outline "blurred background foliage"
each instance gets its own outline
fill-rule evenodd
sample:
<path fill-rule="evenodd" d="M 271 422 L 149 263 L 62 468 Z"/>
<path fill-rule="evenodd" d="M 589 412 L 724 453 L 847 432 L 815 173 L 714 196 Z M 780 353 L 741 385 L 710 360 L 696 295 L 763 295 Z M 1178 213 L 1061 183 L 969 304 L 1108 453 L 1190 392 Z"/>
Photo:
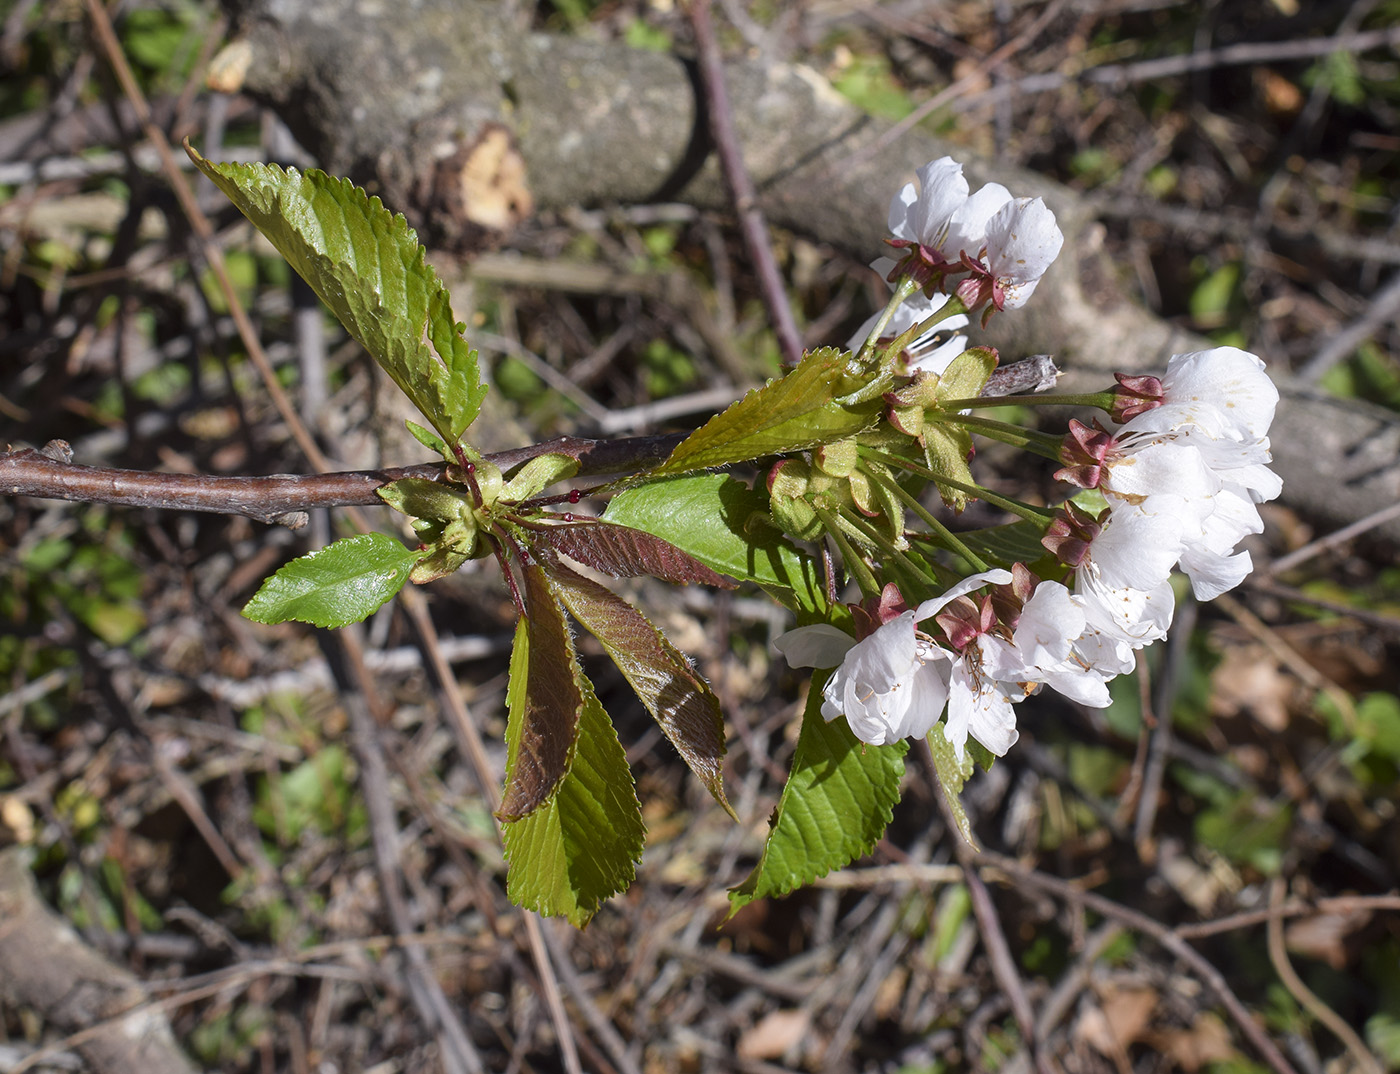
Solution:
<path fill-rule="evenodd" d="M 223 1070 L 431 1069 L 439 1060 L 389 951 L 345 705 L 309 631 L 246 623 L 236 609 L 301 538 L 241 520 L 0 499 L 0 844 L 28 847 L 43 892 L 93 946 L 146 977 L 175 983 L 226 973 L 226 991 L 171 1007 L 176 1033 L 199 1063 Z M 1304 1071 L 1363 1069 L 1309 997 L 1358 1034 L 1385 1069 L 1400 1070 L 1400 921 L 1395 900 L 1400 852 L 1400 569 L 1359 538 L 1272 573 L 1270 561 L 1317 538 L 1306 517 L 1275 506 L 1254 551 L 1257 577 L 1232 599 L 1181 611 L 1182 627 L 1102 713 L 1043 698 L 1022 706 L 1023 742 L 968 790 L 970 814 L 987 849 L 1099 893 L 1192 939 Z M 960 78 L 968 87 L 920 122 L 929 130 L 1053 176 L 1092 199 L 1126 284 L 1160 315 L 1295 372 L 1373 308 L 1400 258 L 1400 58 L 1394 48 L 1242 64 L 996 97 L 990 90 L 1015 78 L 1394 26 L 1400 2 L 1271 0 L 877 3 L 780 0 L 721 6 L 725 48 L 810 64 L 872 116 L 900 119 Z M 744 825 L 735 827 L 689 782 L 609 663 L 580 642 L 630 753 L 651 832 L 639 883 L 581 934 L 549 930 L 574 1033 L 598 1070 L 1020 1070 L 1025 1046 L 991 968 L 920 764 L 889 833 L 863 871 L 724 920 L 723 890 L 751 868 L 791 750 L 802 685 L 767 645 L 785 623 L 762 597 L 638 587 L 641 602 L 714 682 L 732 723 L 730 773 Z M 0 433 L 11 444 L 69 440 L 79 462 L 194 472 L 277 473 L 304 469 L 258 383 L 198 249 L 92 38 L 79 0 L 0 3 Z M 454 270 L 453 293 L 499 391 L 478 432 L 489 449 L 570 433 L 615 435 L 694 422 L 779 366 L 733 219 L 676 204 L 541 214 L 507 239 L 540 276 L 504 278 L 492 256 Z M 556 1033 L 530 974 L 490 817 L 444 724 L 402 616 L 387 609 L 367 629 L 391 713 L 380 734 L 402 831 L 404 876 L 439 979 L 493 1069 L 558 1069 Z M 1206 988 L 1149 937 L 1003 873 L 992 891 L 1014 961 L 1037 1004 L 1060 1003 L 1045 1037 L 1065 1070 L 1264 1070 Z M 239 217 L 204 188 L 241 298 L 321 443 L 347 469 L 422 459 L 378 373 Z M 110 6 L 127 57 L 166 130 L 214 154 L 303 161 L 278 120 L 248 99 L 211 94 L 202 77 L 228 26 L 207 0 L 128 0 Z M 511 607 L 486 568 L 435 586 L 431 605 L 464 695 L 499 764 Z M 809 346 L 843 342 L 882 293 L 860 261 L 792 233 L 773 238 Z M 684 8 L 664 0 L 557 0 L 519 7 L 523 24 L 659 50 L 691 48 Z M 1320 389 L 1400 410 L 1400 340 L 1392 312 L 1321 376 Z M 1279 890 L 1301 907 L 1282 929 L 1302 993 L 1269 949 L 1263 918 L 1192 934 L 1202 923 L 1261 910 Z M 979 455 L 979 477 L 1020 494 L 1046 480 L 992 445 Z M 28 1048 L 55 1037 L 23 1010 L 0 1004 L 0 1041 Z M 980 61 L 1046 15 L 1046 25 L 991 75 Z M 279 954 L 292 969 L 239 970 Z"/>

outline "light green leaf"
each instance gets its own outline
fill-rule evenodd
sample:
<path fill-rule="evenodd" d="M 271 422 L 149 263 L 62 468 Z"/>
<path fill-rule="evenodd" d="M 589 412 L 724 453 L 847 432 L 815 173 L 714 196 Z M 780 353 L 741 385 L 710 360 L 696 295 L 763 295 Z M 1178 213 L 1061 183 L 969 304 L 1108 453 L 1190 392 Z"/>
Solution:
<path fill-rule="evenodd" d="M 998 352 L 992 347 L 972 347 L 958 355 L 940 377 L 938 385 L 938 396 L 939 400 L 966 399 L 978 397 L 998 364 Z"/>
<path fill-rule="evenodd" d="M 860 385 L 847 376 L 848 355 L 831 347 L 808 354 L 792 372 L 748 393 L 682 442 L 656 472 L 664 475 L 721 466 L 764 456 L 800 450 L 851 436 L 875 424 L 881 411 L 879 399 L 849 407 L 835 401 Z"/>
<path fill-rule="evenodd" d="M 819 613 L 826 606 L 820 568 L 814 558 L 802 552 L 767 522 L 768 498 L 764 492 L 750 489 L 742 482 L 725 474 L 707 474 L 655 482 L 619 493 L 610 503 L 603 517 L 608 521 L 642 530 L 663 538 L 715 570 L 738 579 L 756 582 L 789 607 Z"/>
<path fill-rule="evenodd" d="M 480 380 L 476 357 L 462 336 L 465 326 L 453 321 L 449 294 L 424 258 L 425 251 L 407 222 L 350 182 L 313 169 L 304 173 L 272 165 L 210 162 L 186 146 L 193 161 L 263 233 L 421 411 L 449 448 L 457 443 L 478 412 L 487 389 Z"/>
<path fill-rule="evenodd" d="M 513 903 L 543 914 L 565 917 L 577 927 L 583 927 L 606 898 L 625 889 L 633 878 L 644 847 L 645 827 L 624 752 L 615 731 L 586 679 L 580 675 L 583 703 L 578 726 L 578 738 L 569 769 L 549 799 L 525 817 L 502 824 L 504 851 L 509 867 L 506 892 Z M 529 641 L 523 621 L 518 627 L 510 668 L 508 747 L 515 758 L 525 711 L 525 686 Z"/>
<path fill-rule="evenodd" d="M 418 555 L 396 539 L 379 532 L 341 539 L 320 550 L 291 561 L 266 580 L 242 611 L 247 618 L 270 624 L 296 620 L 322 627 L 336 627 L 364 620 L 398 592 L 407 581 Z"/>
<path fill-rule="evenodd" d="M 791 771 L 776 810 L 759 864 L 743 883 L 730 891 L 731 913 L 757 898 L 784 895 L 869 852 L 886 828 L 899 797 L 908 742 L 903 741 L 885 746 L 870 746 L 857 740 L 843 717 L 827 723 L 821 714 L 821 687 L 826 674 L 819 672 L 813 679 Z"/>
<path fill-rule="evenodd" d="M 405 425 L 412 436 L 422 445 L 450 460 L 451 456 L 448 448 L 438 436 L 431 431 L 410 420 L 406 420 Z"/>
<path fill-rule="evenodd" d="M 971 436 L 964 427 L 951 424 L 929 424 L 923 430 L 924 451 L 928 467 L 933 473 L 947 476 L 968 485 L 976 485 L 968 462 L 972 449 Z M 966 507 L 969 497 L 965 491 L 950 485 L 935 482 L 945 504 L 960 512 Z"/>

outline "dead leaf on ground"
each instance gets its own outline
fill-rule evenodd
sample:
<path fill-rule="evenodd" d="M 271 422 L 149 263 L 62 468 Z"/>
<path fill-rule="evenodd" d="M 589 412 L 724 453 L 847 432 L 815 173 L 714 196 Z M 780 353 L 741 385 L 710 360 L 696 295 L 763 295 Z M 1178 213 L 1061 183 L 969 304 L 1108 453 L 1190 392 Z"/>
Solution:
<path fill-rule="evenodd" d="M 1148 1041 L 1172 1062 L 1173 1066 L 1193 1074 L 1206 1064 L 1227 1062 L 1237 1057 L 1238 1053 L 1232 1044 L 1228 1029 L 1217 1016 L 1209 1012 L 1198 1012 L 1189 1028 L 1173 1028 L 1150 1034 Z"/>
<path fill-rule="evenodd" d="M 741 1036 L 736 1048 L 738 1058 L 752 1060 L 767 1060 L 778 1059 L 803 1038 L 810 1030 L 811 1018 L 807 1011 L 799 1009 L 773 1010 Z"/>

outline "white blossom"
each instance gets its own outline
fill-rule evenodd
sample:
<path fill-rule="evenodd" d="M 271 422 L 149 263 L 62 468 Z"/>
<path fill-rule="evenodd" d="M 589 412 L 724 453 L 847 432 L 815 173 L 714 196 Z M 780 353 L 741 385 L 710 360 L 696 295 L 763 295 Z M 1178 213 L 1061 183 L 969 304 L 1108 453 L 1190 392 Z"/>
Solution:
<path fill-rule="evenodd" d="M 1001 207 L 987 223 L 984 262 L 993 278 L 997 309 L 1019 308 L 1029 299 L 1039 281 L 1062 248 L 1063 236 L 1055 221 L 1054 213 L 1038 198 L 1019 198 Z"/>
<path fill-rule="evenodd" d="M 943 594 L 891 619 L 859 642 L 826 624 L 798 628 L 779 637 L 774 644 L 794 666 L 829 666 L 839 658 L 839 665 L 823 687 L 822 716 L 829 721 L 843 714 L 855 737 L 874 746 L 926 735 L 943 715 L 954 674 L 955 655 L 918 630 L 917 623 L 934 615 L 950 602 L 989 583 L 1002 584 L 1011 580 L 1010 572 L 993 569 L 963 580 Z M 976 721 L 972 733 L 991 748 L 1004 740 L 990 721 Z M 957 683 L 964 694 L 968 671 L 963 670 Z M 965 743 L 969 719 L 963 719 L 962 739 Z M 965 697 L 960 693 L 959 705 L 965 707 Z M 955 743 L 961 757 L 962 743 Z"/>
<path fill-rule="evenodd" d="M 1105 683 L 1133 669 L 1135 663 L 1130 646 L 1109 638 L 1089 623 L 1084 599 L 1056 581 L 1041 581 L 1024 606 L 1014 632 L 1012 649 L 1021 662 L 1020 666 L 998 666 L 993 670 L 1000 677 L 1044 684 L 1072 700 L 1091 707 L 1105 707 L 1111 702 Z"/>
<path fill-rule="evenodd" d="M 1162 381 L 1162 405 L 1139 414 L 1116 431 L 1101 486 L 1113 509 L 1113 517 L 1136 512 L 1152 514 L 1174 511 L 1181 525 L 1182 550 L 1178 566 L 1189 576 L 1197 599 L 1209 600 L 1240 583 L 1253 567 L 1248 552 L 1234 550 L 1245 536 L 1263 531 L 1263 523 L 1255 505 L 1277 497 L 1282 484 L 1267 465 L 1271 458 L 1267 435 L 1279 396 L 1258 357 L 1230 346 L 1172 357 Z"/>
<path fill-rule="evenodd" d="M 1087 556 L 1075 570 L 1075 594 L 1085 613 L 1086 632 L 1101 635 L 1093 645 L 1106 648 L 1122 660 L 1121 645 L 1135 650 L 1166 636 L 1174 611 L 1174 597 L 1168 580 L 1172 569 L 1184 551 L 1180 513 L 1185 509 L 1181 498 L 1161 497 L 1150 511 L 1113 512 L 1099 534 L 1090 542 Z"/>
<path fill-rule="evenodd" d="M 919 187 L 907 183 L 892 199 L 888 218 L 889 230 L 897 238 L 919 243 L 941 255 L 946 262 L 957 263 L 964 251 L 974 258 L 979 256 L 985 243 L 988 223 L 1001 208 L 1012 200 L 1010 193 L 998 183 L 987 184 L 972 195 L 962 171 L 964 165 L 944 156 L 918 169 Z"/>

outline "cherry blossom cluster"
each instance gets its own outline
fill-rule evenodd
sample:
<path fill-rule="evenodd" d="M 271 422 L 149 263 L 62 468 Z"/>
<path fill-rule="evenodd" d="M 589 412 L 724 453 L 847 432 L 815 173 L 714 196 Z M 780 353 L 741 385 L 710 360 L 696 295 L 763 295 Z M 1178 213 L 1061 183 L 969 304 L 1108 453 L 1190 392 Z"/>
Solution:
<path fill-rule="evenodd" d="M 1146 598 L 1137 595 L 1158 592 L 1175 566 L 1188 576 L 1198 599 L 1209 600 L 1239 584 L 1253 567 L 1248 551 L 1235 549 L 1244 537 L 1264 529 L 1257 505 L 1277 497 L 1282 483 L 1267 465 L 1271 458 L 1268 434 L 1279 396 L 1259 357 L 1231 346 L 1173 356 L 1162 379 L 1120 377 L 1118 413 L 1130 419 L 1112 430 L 1072 421 L 1060 455 L 1066 466 L 1055 476 L 1084 489 L 1098 488 L 1110 504 L 1106 517 L 1089 520 L 1068 511 L 1051 529 L 1046 545 L 1074 569 L 1082 589 L 1135 595 L 1114 599 L 1114 620 L 1128 636 L 1163 635 L 1170 619 L 1160 623 L 1160 613 L 1145 613 Z"/>
<path fill-rule="evenodd" d="M 1281 484 L 1270 470 L 1267 432 L 1279 396 L 1258 358 L 1233 347 L 1173 356 L 1162 379 L 1125 378 L 1124 409 L 1136 415 L 1113 431 L 1074 424 L 1062 453 L 1067 467 L 1057 475 L 1081 487 L 1101 489 L 1110 506 L 1096 518 L 1070 503 L 1047 531 L 1044 544 L 1072 569 L 1073 590 L 1058 580 L 1038 580 L 1021 564 L 977 573 L 909 611 L 890 585 L 878 605 L 855 614 L 859 640 L 830 624 L 797 628 L 776 640 L 791 665 L 836 668 L 823 689 L 823 717 L 844 715 L 857 739 L 877 745 L 926 734 L 943 718 L 943 732 L 961 760 L 968 735 L 999 756 L 1018 739 L 1013 705 L 1044 685 L 1091 708 L 1109 704 L 1108 681 L 1134 668 L 1134 651 L 1166 635 L 1174 608 L 1169 576 L 1178 567 L 1190 578 L 1198 598 L 1209 599 L 1241 582 L 1251 567 L 1248 551 L 1235 550 L 1242 537 L 1262 530 L 1257 504 L 1277 496 Z"/>
<path fill-rule="evenodd" d="M 1059 480 L 1102 497 L 1080 495 L 1040 522 L 1053 578 L 1040 579 L 1023 563 L 983 570 L 910 608 L 894 583 L 849 609 L 855 634 L 830 624 L 799 627 L 775 642 L 791 666 L 835 669 L 823 686 L 821 712 L 828 721 L 843 715 L 857 739 L 876 746 L 926 735 L 938 724 L 961 762 L 969 736 L 997 756 L 1018 740 L 1014 705 L 1045 686 L 1086 707 L 1109 705 L 1108 682 L 1136 666 L 1136 651 L 1167 635 L 1174 609 L 1172 571 L 1185 573 L 1198 599 L 1208 600 L 1240 583 L 1253 566 L 1240 541 L 1264 528 L 1257 506 L 1280 494 L 1280 481 L 1270 470 L 1269 429 L 1279 396 L 1259 357 L 1234 347 L 1172 356 L 1162 377 L 1119 375 L 1117 389 L 1092 398 L 1109 416 L 1108 424 L 1072 421 L 1059 449 Z M 908 300 L 865 323 L 850 343 L 854 351 L 878 331 L 882 343 L 909 333 L 914 340 L 888 367 L 937 393 L 937 379 L 967 347 L 967 337 L 935 338 L 931 331 L 966 328 L 970 312 L 1015 309 L 1027 301 L 1064 240 L 1041 199 L 1016 198 L 995 182 L 972 193 L 958 163 L 945 157 L 918 170 L 919 185 L 907 184 L 890 203 L 889 226 L 899 257 L 873 263 Z M 897 432 L 917 434 L 890 418 Z"/>

